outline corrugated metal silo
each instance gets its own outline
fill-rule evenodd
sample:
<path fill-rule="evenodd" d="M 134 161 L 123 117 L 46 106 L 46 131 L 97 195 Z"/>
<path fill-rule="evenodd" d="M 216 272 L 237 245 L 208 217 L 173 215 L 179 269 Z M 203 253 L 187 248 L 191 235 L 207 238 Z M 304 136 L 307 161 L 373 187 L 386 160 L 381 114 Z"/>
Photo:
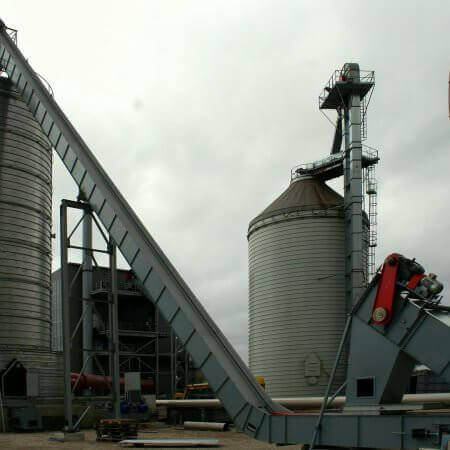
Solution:
<path fill-rule="evenodd" d="M 8 80 L 3 79 L 0 88 L 0 125 L 1 129 L 0 154 L 0 343 L 12 345 L 22 345 L 50 349 L 50 322 L 51 222 L 51 193 L 52 150 L 45 136 L 22 100 L 10 89 Z"/>
<path fill-rule="evenodd" d="M 344 326 L 345 317 L 344 266 L 344 229 L 343 198 L 324 183 L 312 177 L 302 177 L 292 182 L 286 191 L 282 194 L 258 216 L 250 222 L 248 234 L 249 252 L 249 360 L 250 368 L 255 376 L 263 376 L 266 381 L 266 388 L 270 395 L 280 397 L 319 395 L 324 393 Z M 340 384 L 345 378 L 345 367 L 341 364 L 336 377 L 336 384 Z"/>
<path fill-rule="evenodd" d="M 20 360 L 24 365 L 47 374 L 46 378 L 41 377 L 42 394 L 54 395 L 56 385 L 51 376 L 61 375 L 61 365 L 57 361 L 57 355 L 51 353 L 51 292 L 50 288 L 51 260 L 52 159 L 52 149 L 46 137 L 17 91 L 14 90 L 8 79 L 0 78 L 0 345 L 2 349 L 0 357 L 0 371 L 14 358 Z"/>

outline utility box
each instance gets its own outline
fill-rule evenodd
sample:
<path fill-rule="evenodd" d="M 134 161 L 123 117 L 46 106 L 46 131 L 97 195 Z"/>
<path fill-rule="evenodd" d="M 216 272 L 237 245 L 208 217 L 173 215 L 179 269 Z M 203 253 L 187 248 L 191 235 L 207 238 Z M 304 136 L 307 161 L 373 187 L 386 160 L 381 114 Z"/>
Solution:
<path fill-rule="evenodd" d="M 139 402 L 141 398 L 141 372 L 125 372 L 125 393 L 126 399 L 130 402 Z"/>
<path fill-rule="evenodd" d="M 141 390 L 141 373 L 139 372 L 126 372 L 125 375 L 125 392 L 133 390 Z"/>

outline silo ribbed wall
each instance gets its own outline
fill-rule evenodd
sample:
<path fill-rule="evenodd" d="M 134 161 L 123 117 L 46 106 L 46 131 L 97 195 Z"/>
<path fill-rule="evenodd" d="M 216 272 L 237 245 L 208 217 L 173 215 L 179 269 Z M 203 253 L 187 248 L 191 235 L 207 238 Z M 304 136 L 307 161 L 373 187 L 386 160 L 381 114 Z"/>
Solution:
<path fill-rule="evenodd" d="M 264 376 L 269 395 L 280 397 L 293 396 L 320 395 L 324 393 L 343 329 L 345 320 L 344 259 L 344 221 L 341 209 L 323 210 L 319 208 L 272 216 L 250 226 L 249 241 L 249 359 L 250 367 L 255 376 Z M 336 384 L 342 383 L 346 370 L 342 364 L 337 373 Z"/>
<path fill-rule="evenodd" d="M 51 249 L 52 151 L 47 139 L 25 104 L 11 88 L 8 80 L 1 80 L 0 85 L 0 245 L 1 249 L 0 256 L 0 344 L 35 347 L 50 350 L 50 298 Z"/>
<path fill-rule="evenodd" d="M 62 395 L 62 354 L 51 352 L 51 222 L 52 200 L 52 149 L 46 137 L 30 111 L 8 79 L 0 78 L 0 350 L 0 372 L 16 359 L 27 369 L 32 369 L 39 374 L 39 395 L 45 397 Z"/>

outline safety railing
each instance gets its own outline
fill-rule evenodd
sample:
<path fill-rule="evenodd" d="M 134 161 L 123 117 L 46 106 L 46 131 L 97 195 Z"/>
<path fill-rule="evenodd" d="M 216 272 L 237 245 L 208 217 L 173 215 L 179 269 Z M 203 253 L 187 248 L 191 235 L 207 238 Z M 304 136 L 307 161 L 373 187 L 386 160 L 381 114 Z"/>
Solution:
<path fill-rule="evenodd" d="M 359 80 L 352 78 L 349 70 L 339 69 L 333 72 L 330 78 L 322 90 L 319 96 L 319 108 L 327 97 L 330 92 L 335 86 L 338 83 L 375 83 L 375 71 L 359 70 Z"/>
<path fill-rule="evenodd" d="M 340 152 L 335 154 L 330 155 L 327 157 L 316 161 L 295 166 L 291 170 L 291 181 L 296 179 L 303 175 L 307 174 L 315 170 L 325 168 L 332 166 L 336 164 L 342 164 L 344 157 L 344 152 Z M 371 161 L 376 162 L 378 159 L 378 150 L 368 147 L 363 146 L 362 153 L 362 158 Z"/>

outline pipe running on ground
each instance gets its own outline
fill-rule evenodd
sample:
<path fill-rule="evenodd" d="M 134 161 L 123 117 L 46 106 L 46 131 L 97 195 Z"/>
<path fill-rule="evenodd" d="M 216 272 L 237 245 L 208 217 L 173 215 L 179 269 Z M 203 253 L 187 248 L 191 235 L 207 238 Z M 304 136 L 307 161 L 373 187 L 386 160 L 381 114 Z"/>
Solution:
<path fill-rule="evenodd" d="M 183 425 L 184 429 L 189 430 L 215 431 L 226 431 L 228 426 L 227 423 L 204 422 L 198 422 L 186 421 Z"/>
<path fill-rule="evenodd" d="M 193 399 L 191 400 L 157 400 L 155 405 L 176 408 L 205 408 L 216 409 L 222 407 L 220 400 L 216 399 Z M 275 398 L 272 400 L 289 409 L 294 410 L 320 409 L 323 401 L 323 397 L 301 397 L 297 398 Z M 440 403 L 450 406 L 450 393 L 432 393 L 430 394 L 405 394 L 402 400 L 402 404 Z M 341 408 L 345 405 L 346 396 L 337 396 L 328 407 L 333 408 Z"/>

